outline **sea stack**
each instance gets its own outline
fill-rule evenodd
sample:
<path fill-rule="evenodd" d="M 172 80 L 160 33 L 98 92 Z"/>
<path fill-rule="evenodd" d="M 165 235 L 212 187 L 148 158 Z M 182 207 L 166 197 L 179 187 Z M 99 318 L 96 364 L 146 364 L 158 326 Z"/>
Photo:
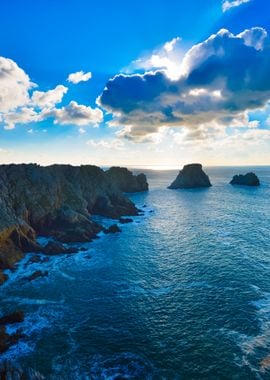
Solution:
<path fill-rule="evenodd" d="M 231 181 L 230 180 L 230 184 L 234 185 L 251 186 L 260 186 L 260 182 L 258 177 L 257 177 L 255 173 L 250 172 L 244 175 L 240 174 L 241 175 L 235 175 Z"/>
<path fill-rule="evenodd" d="M 197 188 L 208 187 L 212 186 L 210 182 L 209 178 L 205 173 L 202 168 L 202 165 L 198 163 L 193 163 L 195 164 L 191 164 L 185 165 L 176 178 L 168 188 L 171 189 L 182 189 Z"/>

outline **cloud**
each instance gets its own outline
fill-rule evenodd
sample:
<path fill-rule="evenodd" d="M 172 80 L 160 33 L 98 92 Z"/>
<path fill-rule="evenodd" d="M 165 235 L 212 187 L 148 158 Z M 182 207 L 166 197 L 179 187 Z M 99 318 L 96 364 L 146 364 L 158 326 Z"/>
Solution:
<path fill-rule="evenodd" d="M 12 60 L 4 57 L 0 57 L 0 113 L 7 112 L 15 109 L 18 107 L 23 106 L 29 103 L 29 90 L 35 86 L 30 80 L 29 76 Z"/>
<path fill-rule="evenodd" d="M 141 70 L 148 70 L 163 69 L 169 78 L 175 80 L 179 78 L 180 74 L 180 68 L 178 62 L 183 55 L 183 52 L 180 45 L 181 39 L 180 37 L 176 37 L 171 40 L 165 43 L 161 48 L 157 49 L 149 55 L 147 55 L 132 62 L 128 67 L 123 70 L 123 72 L 128 74 L 134 71 Z"/>
<path fill-rule="evenodd" d="M 32 83 L 28 75 L 11 59 L 0 57 L 0 121 L 6 130 L 14 129 L 17 124 L 26 124 L 39 122 L 49 118 L 54 118 L 54 124 L 69 124 L 79 126 L 84 126 L 89 125 L 96 126 L 103 121 L 103 112 L 98 108 L 94 109 L 88 106 L 80 105 L 74 101 L 65 106 L 60 108 L 56 108 L 57 104 L 62 103 L 64 96 L 69 89 L 65 86 L 60 84 L 54 88 L 47 91 L 33 90 L 36 85 Z M 82 71 L 69 75 L 69 80 L 76 83 L 90 79 L 91 73 L 83 73 Z M 31 128 L 27 131 L 30 133 L 34 130 Z M 83 133 L 82 127 L 79 133 Z"/>
<path fill-rule="evenodd" d="M 270 99 L 270 78 L 269 74 L 270 60 L 270 51 L 266 32 L 263 28 L 255 27 L 235 35 L 224 29 L 211 36 L 206 40 L 192 47 L 177 64 L 180 69 L 180 75 L 178 80 L 173 80 L 167 76 L 165 71 L 161 70 L 139 74 L 120 74 L 109 80 L 102 94 L 98 99 L 98 104 L 114 115 L 113 123 L 123 127 L 122 136 L 131 140 L 142 141 L 159 132 L 160 127 L 167 126 L 183 127 L 198 130 L 210 123 L 214 123 L 219 126 L 225 128 L 237 120 L 244 120 L 248 112 L 265 107 Z"/>
<path fill-rule="evenodd" d="M 54 124 L 68 125 L 85 126 L 89 125 L 96 126 L 103 121 L 103 112 L 98 108 L 93 109 L 89 106 L 81 105 L 74 101 L 71 101 L 68 105 L 63 107 L 59 109 L 54 109 L 45 113 L 44 117 L 54 117 Z"/>
<path fill-rule="evenodd" d="M 14 129 L 16 124 L 25 124 L 33 122 L 36 122 L 41 120 L 41 115 L 38 113 L 32 108 L 23 107 L 18 111 L 10 112 L 5 114 L 3 118 L 5 123 L 4 128 L 7 130 Z"/>
<path fill-rule="evenodd" d="M 107 140 L 102 140 L 96 141 L 92 139 L 88 140 L 86 144 L 88 145 L 96 148 L 99 147 L 107 149 L 123 149 L 124 144 L 122 140 L 115 138 L 117 139 Z"/>
<path fill-rule="evenodd" d="M 35 91 L 33 92 L 31 100 L 33 105 L 42 109 L 45 108 L 52 108 L 58 103 L 62 102 L 63 96 L 67 93 L 68 89 L 68 88 L 62 85 L 57 85 L 54 89 L 46 91 L 47 92 L 39 91 Z"/>
<path fill-rule="evenodd" d="M 251 1 L 252 0 L 223 0 L 222 5 L 222 11 L 225 12 L 231 9 L 232 8 L 237 7 L 245 3 L 247 3 Z"/>
<path fill-rule="evenodd" d="M 90 72 L 88 72 L 84 73 L 83 71 L 79 71 L 74 73 L 69 74 L 68 78 L 66 79 L 70 82 L 74 84 L 77 84 L 83 81 L 84 82 L 88 81 L 92 77 L 92 73 Z"/>

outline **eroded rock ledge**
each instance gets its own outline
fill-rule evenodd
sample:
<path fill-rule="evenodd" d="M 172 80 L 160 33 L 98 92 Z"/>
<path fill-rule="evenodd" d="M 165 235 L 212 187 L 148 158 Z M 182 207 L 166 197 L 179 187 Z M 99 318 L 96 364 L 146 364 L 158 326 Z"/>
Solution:
<path fill-rule="evenodd" d="M 101 231 L 103 227 L 91 220 L 90 216 L 94 214 L 105 216 L 116 219 L 128 215 L 137 215 L 138 211 L 134 204 L 121 191 L 144 191 L 149 189 L 144 175 L 134 176 L 127 169 L 119 168 L 113 168 L 106 172 L 95 166 L 88 165 L 77 167 L 66 165 L 55 165 L 44 167 L 34 164 L 26 164 L 16 165 L 0 165 L 0 283 L 6 279 L 1 270 L 10 268 L 21 258 L 25 252 L 39 252 L 43 249 L 36 241 L 36 235 L 52 236 L 62 243 L 88 241 L 95 237 L 97 233 Z"/>
<path fill-rule="evenodd" d="M 209 178 L 205 173 L 202 168 L 202 165 L 197 163 L 193 163 L 195 164 L 191 164 L 185 165 L 176 178 L 168 188 L 171 189 L 184 189 L 193 188 L 208 187 L 212 186 L 210 182 Z"/>

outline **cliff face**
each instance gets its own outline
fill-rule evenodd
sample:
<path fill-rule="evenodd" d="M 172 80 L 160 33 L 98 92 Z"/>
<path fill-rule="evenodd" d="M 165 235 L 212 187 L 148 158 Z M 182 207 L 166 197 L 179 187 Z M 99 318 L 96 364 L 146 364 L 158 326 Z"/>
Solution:
<path fill-rule="evenodd" d="M 106 173 L 106 174 L 110 181 L 111 182 L 117 183 L 119 186 L 121 191 L 129 193 L 135 192 L 148 191 L 148 185 L 147 180 L 145 174 L 142 173 L 137 175 L 132 175 L 132 174 L 128 169 L 120 167 L 111 167 Z"/>
<path fill-rule="evenodd" d="M 201 164 L 188 164 L 190 165 L 185 165 L 176 178 L 168 188 L 170 189 L 189 188 L 193 188 L 208 187 L 212 186 L 208 177 L 203 170 Z"/>
<path fill-rule="evenodd" d="M 117 170 L 112 177 L 96 166 L 86 166 L 74 167 L 67 165 L 56 165 L 45 167 L 32 164 L 23 165 L 0 165 L 0 269 L 9 268 L 22 257 L 24 252 L 42 250 L 35 240 L 37 234 L 54 237 L 61 242 L 71 242 L 90 241 L 103 227 L 90 220 L 91 214 L 97 214 L 114 218 L 118 218 L 125 215 L 136 215 L 138 211 L 133 203 L 122 194 L 121 190 L 122 186 L 118 179 Z M 127 172 L 127 187 L 129 178 L 133 184 L 132 173 Z M 3 276 L 0 272 L 0 283 Z M 122 180 L 122 168 L 120 177 Z M 136 189 L 140 189 L 139 183 Z"/>
<path fill-rule="evenodd" d="M 260 182 L 258 178 L 254 173 L 251 172 L 244 175 L 235 175 L 231 181 L 230 184 L 235 185 L 254 186 L 259 186 L 260 184 Z"/>

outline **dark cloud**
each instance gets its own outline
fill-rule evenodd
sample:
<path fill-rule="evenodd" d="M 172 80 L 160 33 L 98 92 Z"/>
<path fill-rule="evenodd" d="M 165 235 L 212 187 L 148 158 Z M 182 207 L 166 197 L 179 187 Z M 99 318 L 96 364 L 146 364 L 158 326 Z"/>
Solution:
<path fill-rule="evenodd" d="M 225 120 L 232 120 L 240 116 L 246 111 L 264 107 L 270 99 L 270 51 L 266 31 L 257 27 L 245 31 L 237 35 L 223 29 L 203 42 L 192 47 L 186 54 L 181 63 L 181 75 L 179 79 L 174 81 L 167 77 L 165 71 L 158 71 L 141 75 L 117 75 L 109 81 L 99 99 L 99 104 L 108 111 L 114 114 L 115 122 L 126 127 L 123 136 L 130 138 L 142 140 L 143 136 L 157 132 L 160 126 L 181 126 L 196 128 L 206 123 L 215 122 L 223 125 Z"/>

